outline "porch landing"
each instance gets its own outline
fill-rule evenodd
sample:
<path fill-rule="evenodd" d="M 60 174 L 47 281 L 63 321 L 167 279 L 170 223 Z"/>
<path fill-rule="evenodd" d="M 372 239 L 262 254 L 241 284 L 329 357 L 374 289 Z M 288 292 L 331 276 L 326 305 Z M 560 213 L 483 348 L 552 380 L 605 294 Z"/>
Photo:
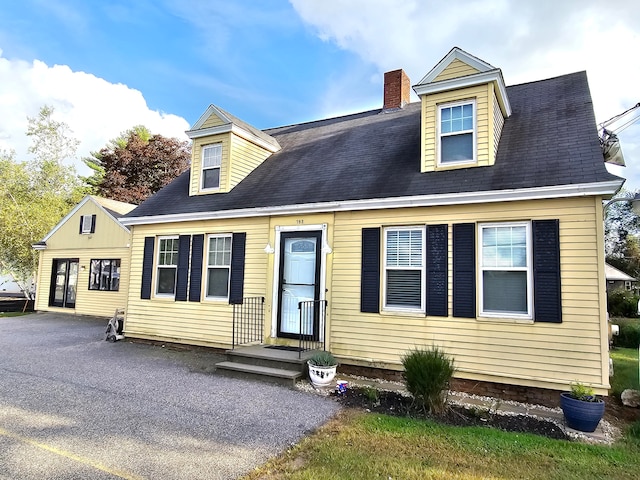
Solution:
<path fill-rule="evenodd" d="M 278 349 L 271 345 L 252 345 L 225 351 L 227 360 L 216 364 L 216 370 L 221 374 L 234 377 L 266 381 L 292 387 L 299 380 L 306 377 L 307 373 L 306 362 L 316 351 L 310 350 L 302 352 Z"/>

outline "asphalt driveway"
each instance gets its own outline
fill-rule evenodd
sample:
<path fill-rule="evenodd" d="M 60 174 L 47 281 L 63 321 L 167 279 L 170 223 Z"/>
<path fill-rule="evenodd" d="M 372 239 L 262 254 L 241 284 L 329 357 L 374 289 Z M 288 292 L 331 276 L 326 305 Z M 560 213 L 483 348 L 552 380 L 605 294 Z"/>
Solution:
<path fill-rule="evenodd" d="M 115 478 L 184 479 L 232 479 L 258 466 L 328 420 L 339 409 L 338 404 L 329 399 L 272 385 L 225 378 L 215 374 L 213 365 L 223 357 L 201 349 L 187 350 L 123 341 L 112 344 L 104 341 L 105 319 L 100 319 L 43 313 L 19 317 L 0 318 L 0 479 L 111 479 Z"/>

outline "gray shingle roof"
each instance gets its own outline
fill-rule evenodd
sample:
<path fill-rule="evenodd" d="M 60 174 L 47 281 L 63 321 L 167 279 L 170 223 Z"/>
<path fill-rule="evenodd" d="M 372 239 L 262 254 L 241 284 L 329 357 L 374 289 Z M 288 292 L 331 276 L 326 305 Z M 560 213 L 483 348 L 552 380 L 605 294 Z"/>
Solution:
<path fill-rule="evenodd" d="M 270 157 L 229 193 L 189 197 L 189 171 L 185 173 L 126 216 L 132 217 L 218 211 L 257 207 L 270 207 L 308 203 L 516 189 L 614 181 L 620 179 L 607 172 L 599 144 L 592 103 L 585 71 L 546 80 L 507 87 L 513 113 L 505 122 L 494 166 L 420 173 L 420 103 L 413 103 L 400 110 L 384 112 L 377 110 L 326 120 L 265 130 L 278 141 L 282 149 Z"/>

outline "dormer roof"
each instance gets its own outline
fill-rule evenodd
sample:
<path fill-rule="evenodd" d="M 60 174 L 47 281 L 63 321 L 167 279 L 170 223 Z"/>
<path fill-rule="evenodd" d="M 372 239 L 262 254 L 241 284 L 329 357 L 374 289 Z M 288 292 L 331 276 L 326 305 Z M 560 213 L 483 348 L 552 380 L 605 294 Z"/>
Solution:
<path fill-rule="evenodd" d="M 426 95 L 489 83 L 493 82 L 496 88 L 496 95 L 504 117 L 511 116 L 511 106 L 507 94 L 507 90 L 501 70 L 482 60 L 469 54 L 458 47 L 454 47 L 451 51 L 430 70 L 413 88 L 418 96 Z M 451 65 L 456 61 L 461 62 L 472 68 L 476 72 L 452 78 L 439 79 L 440 75 Z"/>
<path fill-rule="evenodd" d="M 186 134 L 192 139 L 223 133 L 231 132 L 273 153 L 279 151 L 281 147 L 276 139 L 243 121 L 219 107 L 211 104 Z M 205 126 L 212 115 L 219 119 L 218 125 L 209 127 Z"/>

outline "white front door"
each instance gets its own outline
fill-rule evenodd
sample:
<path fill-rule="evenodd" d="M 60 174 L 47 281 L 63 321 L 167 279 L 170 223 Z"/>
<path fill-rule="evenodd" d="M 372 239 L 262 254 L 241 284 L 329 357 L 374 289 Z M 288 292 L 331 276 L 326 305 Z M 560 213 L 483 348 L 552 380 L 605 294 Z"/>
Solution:
<path fill-rule="evenodd" d="M 307 338 L 316 338 L 318 334 L 317 316 L 312 311 L 310 316 L 308 307 L 301 324 L 299 302 L 319 300 L 320 286 L 320 260 L 322 231 L 306 231 L 304 232 L 282 232 L 280 239 L 280 255 L 278 301 L 278 336 L 298 338 L 300 333 Z"/>

